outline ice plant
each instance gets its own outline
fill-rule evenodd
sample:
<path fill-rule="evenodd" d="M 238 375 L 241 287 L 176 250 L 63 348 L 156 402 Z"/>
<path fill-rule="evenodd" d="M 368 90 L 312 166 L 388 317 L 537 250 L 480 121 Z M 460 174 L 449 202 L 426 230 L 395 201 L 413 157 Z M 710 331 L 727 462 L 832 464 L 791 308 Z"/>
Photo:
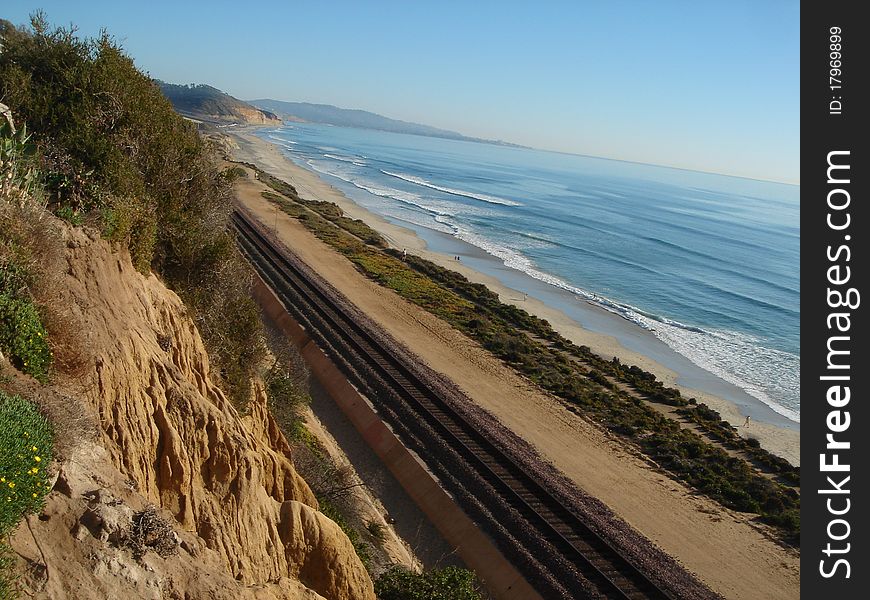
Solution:
<path fill-rule="evenodd" d="M 0 484 L 5 502 L 0 502 L 0 536 L 10 532 L 25 515 L 39 511 L 42 507 L 45 495 L 48 491 L 47 470 L 42 465 L 51 461 L 52 433 L 50 424 L 33 403 L 19 396 L 0 392 Z"/>

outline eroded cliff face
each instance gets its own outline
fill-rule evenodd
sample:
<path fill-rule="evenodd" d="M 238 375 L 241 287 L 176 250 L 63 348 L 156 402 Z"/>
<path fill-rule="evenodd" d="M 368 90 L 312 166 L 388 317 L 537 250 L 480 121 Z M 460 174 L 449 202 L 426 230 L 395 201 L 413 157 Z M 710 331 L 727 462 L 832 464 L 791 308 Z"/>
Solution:
<path fill-rule="evenodd" d="M 254 108 L 253 109 L 246 106 L 241 106 L 236 108 L 236 112 L 240 114 L 244 121 L 248 123 L 254 124 L 281 125 L 282 120 L 272 113 Z"/>
<path fill-rule="evenodd" d="M 258 124 L 280 126 L 284 121 L 272 113 L 258 109 L 242 102 L 234 102 L 224 107 L 224 111 L 218 113 L 206 110 L 201 112 L 197 111 L 190 113 L 184 113 L 193 116 L 215 121 L 228 123 L 237 122 L 244 124 Z"/>
<path fill-rule="evenodd" d="M 59 301 L 66 303 L 81 322 L 93 365 L 74 393 L 97 417 L 99 438 L 76 451 L 90 457 L 62 465 L 58 489 L 48 498 L 47 521 L 28 520 L 36 538 L 48 536 L 41 544 L 75 548 L 99 538 L 105 544 L 112 542 L 112 527 L 102 525 L 88 538 L 78 526 L 56 525 L 70 519 L 78 523 L 87 512 L 111 512 L 110 507 L 152 504 L 171 513 L 180 536 L 186 537 L 179 554 L 165 561 L 191 559 L 185 575 L 177 573 L 142 588 L 143 574 L 129 590 L 133 597 L 153 597 L 138 591 L 185 590 L 183 582 L 195 580 L 198 566 L 211 587 L 227 593 L 208 592 L 207 597 L 244 597 L 258 589 L 262 596 L 281 598 L 374 599 L 372 582 L 341 529 L 315 509 L 318 503 L 293 466 L 290 448 L 267 409 L 263 386 L 256 387 L 249 414 L 241 417 L 210 377 L 208 358 L 198 332 L 178 297 L 153 276 L 145 277 L 136 272 L 126 254 L 116 252 L 94 233 L 67 228 L 63 231 L 68 269 Z M 65 569 L 77 571 L 72 581 L 101 577 L 94 569 L 60 563 L 48 567 L 57 573 L 50 597 L 81 597 L 74 589 L 56 588 Z M 122 498 L 119 503 L 94 502 L 88 488 L 100 497 Z M 26 535 L 20 527 L 15 542 L 26 545 Z M 130 554 L 120 548 L 117 561 Z M 116 489 L 120 480 L 126 490 Z M 102 524 L 114 521 L 101 517 Z"/>

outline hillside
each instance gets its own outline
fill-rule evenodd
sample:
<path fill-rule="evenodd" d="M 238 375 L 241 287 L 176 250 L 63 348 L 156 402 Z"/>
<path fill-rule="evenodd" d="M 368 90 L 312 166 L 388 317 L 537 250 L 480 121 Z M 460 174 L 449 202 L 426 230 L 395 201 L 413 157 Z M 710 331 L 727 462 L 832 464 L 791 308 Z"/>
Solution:
<path fill-rule="evenodd" d="M 53 29 L 39 15 L 26 30 L 0 20 L 0 88 L 5 117 L 0 123 L 0 477 L 6 494 L 0 509 L 0 598 L 195 598 L 374 599 L 373 581 L 358 551 L 297 470 L 291 444 L 270 410 L 279 405 L 291 414 L 306 402 L 306 390 L 292 377 L 285 343 L 269 341 L 250 293 L 250 275 L 227 230 L 229 180 L 193 126 L 176 114 L 158 88 L 109 37 L 79 39 L 70 29 Z"/>
<path fill-rule="evenodd" d="M 477 142 L 516 147 L 520 147 L 515 144 L 465 136 L 459 133 L 422 124 L 393 119 L 365 110 L 340 108 L 332 105 L 281 101 L 269 99 L 250 100 L 252 105 L 279 115 L 287 120 L 299 120 L 308 122 L 329 124 L 339 126 L 369 129 L 399 133 Z"/>
<path fill-rule="evenodd" d="M 378 114 L 362 110 L 340 108 L 332 105 L 297 102 L 289 102 L 267 99 L 260 99 L 249 102 L 255 106 L 286 117 L 294 117 L 308 122 L 323 123 L 349 127 L 354 127 L 445 138 L 460 139 L 466 137 L 458 133 L 421 124 L 392 119 Z"/>
<path fill-rule="evenodd" d="M 267 392 L 261 383 L 256 382 L 246 416 L 242 417 L 215 382 L 206 349 L 181 300 L 155 277 L 137 273 L 126 251 L 119 253 L 93 231 L 82 231 L 45 216 L 44 225 L 55 231 L 66 270 L 56 283 L 58 301 L 75 308 L 70 318 L 87 337 L 83 368 L 76 384 L 58 379 L 53 386 L 36 389 L 0 358 L 7 392 L 39 397 L 51 415 L 63 401 L 80 416 L 73 422 L 67 414 L 54 417 L 66 427 L 57 436 L 70 439 L 57 465 L 58 477 L 40 517 L 11 537 L 11 547 L 34 564 L 43 562 L 53 575 L 45 583 L 28 571 L 22 584 L 42 598 L 155 597 L 161 597 L 374 599 L 372 582 L 341 528 L 318 511 L 318 501 L 296 471 L 289 446 L 267 407 Z M 136 520 L 146 514 L 154 506 L 152 521 L 164 531 L 136 550 Z M 47 554 L 41 557 L 33 538 Z"/>
<path fill-rule="evenodd" d="M 351 500 L 326 485 L 357 489 L 350 473 L 326 456 L 304 417 L 310 401 L 304 364 L 287 339 L 270 334 L 251 295 L 252 275 L 228 231 L 235 170 L 226 168 L 193 124 L 180 117 L 158 87 L 106 33 L 97 38 L 78 38 L 74 28 L 54 28 L 38 13 L 26 29 L 0 19 L 0 274 L 0 478 L 5 496 L 0 504 L 0 598 L 254 598 L 294 600 L 375 600 L 374 583 L 393 572 L 383 560 L 387 541 L 400 542 L 379 511 L 362 523 Z M 414 565 L 411 555 L 389 563 Z M 402 569 L 403 582 L 418 576 Z"/>
<path fill-rule="evenodd" d="M 197 119 L 227 123 L 235 122 L 246 124 L 269 124 L 280 125 L 281 119 L 271 112 L 252 106 L 225 93 L 213 87 L 201 84 L 177 85 L 157 80 L 161 90 L 179 113 Z"/>

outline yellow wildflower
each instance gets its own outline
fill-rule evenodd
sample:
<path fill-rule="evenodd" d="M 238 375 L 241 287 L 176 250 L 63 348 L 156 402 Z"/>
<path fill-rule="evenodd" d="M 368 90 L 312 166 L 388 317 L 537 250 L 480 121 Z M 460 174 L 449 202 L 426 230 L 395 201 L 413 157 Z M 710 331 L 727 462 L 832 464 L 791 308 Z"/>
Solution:
<path fill-rule="evenodd" d="M 15 483 L 13 482 L 9 482 L 8 485 L 10 488 L 14 488 L 15 487 Z"/>
<path fill-rule="evenodd" d="M 35 456 L 34 459 L 36 462 L 40 462 L 41 461 L 41 457 L 37 456 Z"/>

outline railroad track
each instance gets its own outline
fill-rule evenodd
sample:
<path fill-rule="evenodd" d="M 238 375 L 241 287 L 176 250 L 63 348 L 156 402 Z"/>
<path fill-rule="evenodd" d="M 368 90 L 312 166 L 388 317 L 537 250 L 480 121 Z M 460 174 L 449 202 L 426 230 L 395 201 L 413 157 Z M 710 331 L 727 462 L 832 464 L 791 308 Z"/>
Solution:
<path fill-rule="evenodd" d="M 232 217 L 240 248 L 261 276 L 316 339 L 320 335 L 334 353 L 342 355 L 348 363 L 361 359 L 412 411 L 414 416 L 424 422 L 483 480 L 497 493 L 501 501 L 512 509 L 527 526 L 535 530 L 562 560 L 555 560 L 553 556 L 536 556 L 537 565 L 517 565 L 533 585 L 541 578 L 540 569 L 548 570 L 551 577 L 564 583 L 563 588 L 572 589 L 561 566 L 567 560 L 604 598 L 627 600 L 675 600 L 675 596 L 662 589 L 551 493 L 530 473 L 515 462 L 481 431 L 470 424 L 435 390 L 424 382 L 405 362 L 368 330 L 336 300 L 334 291 L 327 291 L 297 263 L 276 247 L 271 238 L 254 219 L 237 210 Z M 383 404 L 391 400 L 371 387 L 371 380 L 355 372 L 351 378 L 358 387 L 367 391 L 372 401 L 388 415 L 394 412 Z"/>

